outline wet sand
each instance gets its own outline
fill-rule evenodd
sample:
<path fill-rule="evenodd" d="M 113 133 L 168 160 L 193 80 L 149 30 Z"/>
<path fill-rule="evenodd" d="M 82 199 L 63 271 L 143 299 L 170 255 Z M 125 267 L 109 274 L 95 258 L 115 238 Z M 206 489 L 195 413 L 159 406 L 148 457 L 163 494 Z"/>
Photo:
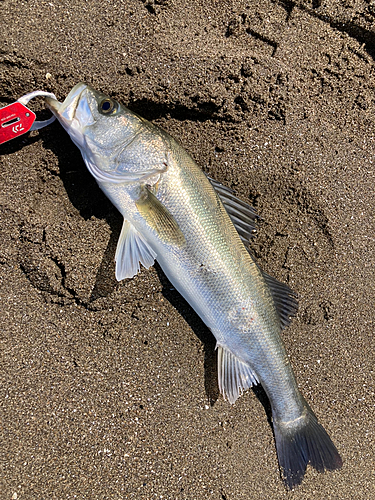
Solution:
<path fill-rule="evenodd" d="M 118 284 L 114 277 L 114 255 L 122 220 L 86 170 L 80 154 L 58 123 L 1 146 L 0 189 L 0 296 L 2 327 L 0 331 L 0 490 L 3 499 L 211 499 L 220 500 L 265 499 L 368 499 L 375 490 L 374 427 L 374 167 L 375 56 L 374 5 L 366 2 L 292 2 L 192 2 L 157 0 L 118 2 L 6 2 L 2 4 L 4 30 L 1 50 L 0 101 L 3 106 L 36 89 L 54 92 L 61 101 L 75 84 L 85 80 L 174 135 L 210 176 L 235 190 L 235 194 L 255 207 L 263 220 L 252 246 L 259 263 L 270 274 L 287 283 L 299 294 L 300 310 L 283 337 L 301 389 L 341 453 L 345 465 L 339 472 L 319 474 L 309 467 L 302 485 L 288 494 L 280 478 L 272 431 L 260 391 L 248 391 L 232 406 L 218 395 L 213 337 L 156 266 Z M 43 110 L 41 103 L 29 107 Z"/>

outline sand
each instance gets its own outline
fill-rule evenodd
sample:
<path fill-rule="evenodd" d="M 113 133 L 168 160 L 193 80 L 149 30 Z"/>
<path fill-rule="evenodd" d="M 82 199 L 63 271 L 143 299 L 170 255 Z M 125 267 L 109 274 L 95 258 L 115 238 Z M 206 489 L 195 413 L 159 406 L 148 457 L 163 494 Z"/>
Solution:
<path fill-rule="evenodd" d="M 252 251 L 264 269 L 293 288 L 299 294 L 300 310 L 283 337 L 301 389 L 343 456 L 343 469 L 320 475 L 309 467 L 302 485 L 288 494 L 280 478 L 273 436 L 263 404 L 251 389 L 232 406 L 217 393 L 214 340 L 202 322 L 171 286 L 157 266 L 118 284 L 114 277 L 114 254 L 122 220 L 85 168 L 79 152 L 58 123 L 1 146 L 0 195 L 0 297 L 2 326 L 0 332 L 0 485 L 1 499 L 210 499 L 219 500 L 266 499 L 370 499 L 375 492 L 374 425 L 374 214 L 375 8 L 373 2 L 245 1 L 231 2 L 166 0 L 29 2 L 3 1 L 0 100 L 3 106 L 36 89 L 54 92 L 61 101 L 78 81 L 86 81 L 173 134 L 211 177 L 234 189 L 239 197 L 255 206 L 262 219 Z M 42 102 L 29 104 L 46 119 Z"/>

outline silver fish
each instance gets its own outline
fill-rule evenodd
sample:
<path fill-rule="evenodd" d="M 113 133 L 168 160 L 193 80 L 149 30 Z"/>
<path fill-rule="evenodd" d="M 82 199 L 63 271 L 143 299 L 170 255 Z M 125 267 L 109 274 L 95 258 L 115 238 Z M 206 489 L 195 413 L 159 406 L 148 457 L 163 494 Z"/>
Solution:
<path fill-rule="evenodd" d="M 250 207 L 236 198 L 231 191 L 215 181 L 208 179 L 194 161 L 170 135 L 105 95 L 80 82 L 73 88 L 63 103 L 48 97 L 45 101 L 80 150 L 87 167 L 100 187 L 125 218 L 115 254 L 117 280 L 133 277 L 140 269 L 140 264 L 147 268 L 157 261 L 172 284 L 194 309 L 216 337 L 218 354 L 218 384 L 223 397 L 233 404 L 243 391 L 258 383 L 262 385 L 271 403 L 273 426 L 279 463 L 286 486 L 290 489 L 301 483 L 308 463 L 320 472 L 340 468 L 343 462 L 336 448 L 300 392 L 280 335 L 281 329 L 286 326 L 297 309 L 297 301 L 291 289 L 262 271 L 245 247 L 252 234 L 256 216 Z"/>

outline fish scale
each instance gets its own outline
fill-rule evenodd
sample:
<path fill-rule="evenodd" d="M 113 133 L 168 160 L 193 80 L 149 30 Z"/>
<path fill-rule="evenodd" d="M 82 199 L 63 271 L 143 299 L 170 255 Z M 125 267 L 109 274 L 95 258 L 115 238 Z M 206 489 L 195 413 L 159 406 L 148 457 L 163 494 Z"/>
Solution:
<path fill-rule="evenodd" d="M 261 383 L 270 401 L 278 459 L 286 486 L 291 489 L 302 481 L 308 462 L 319 471 L 340 469 L 342 461 L 337 449 L 300 392 L 281 338 L 281 329 L 288 325 L 297 308 L 296 296 L 289 288 L 262 271 L 245 246 L 253 234 L 256 217 L 253 209 L 236 198 L 232 191 L 213 180 L 208 179 L 194 161 L 170 135 L 88 85 L 81 83 L 74 87 L 63 103 L 47 96 L 46 102 L 80 150 L 87 167 L 103 191 L 123 215 L 124 222 L 116 250 L 116 276 L 118 280 L 133 277 L 139 270 L 141 264 L 148 268 L 156 259 L 172 284 L 194 309 L 216 337 L 218 353 L 218 386 L 223 395 L 232 405 L 242 393 L 256 383 Z"/>

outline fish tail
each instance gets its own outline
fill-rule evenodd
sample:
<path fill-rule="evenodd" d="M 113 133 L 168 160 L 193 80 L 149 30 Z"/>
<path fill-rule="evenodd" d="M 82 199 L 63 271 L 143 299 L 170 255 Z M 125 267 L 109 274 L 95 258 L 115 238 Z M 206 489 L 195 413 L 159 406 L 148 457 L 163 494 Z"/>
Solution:
<path fill-rule="evenodd" d="M 335 446 L 322 425 L 321 426 L 313 412 L 307 405 L 302 415 L 297 419 L 290 422 L 285 422 L 273 418 L 273 424 L 277 451 L 278 459 L 285 485 L 289 490 L 300 484 L 303 479 L 308 462 L 319 472 L 330 471 L 338 469 L 342 466 L 342 460 Z"/>

